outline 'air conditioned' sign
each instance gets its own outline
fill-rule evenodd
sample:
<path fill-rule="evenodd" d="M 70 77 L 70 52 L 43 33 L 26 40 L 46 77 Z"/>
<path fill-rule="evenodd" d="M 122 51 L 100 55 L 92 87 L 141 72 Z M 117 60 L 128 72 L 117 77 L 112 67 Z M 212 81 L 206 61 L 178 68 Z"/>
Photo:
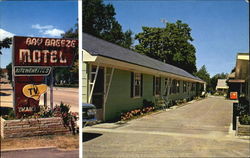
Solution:
<path fill-rule="evenodd" d="M 32 37 L 25 37 L 15 36 L 14 39 L 14 63 L 15 66 L 71 66 L 73 62 L 76 49 L 78 43 L 77 40 L 65 39 L 44 38 Z"/>

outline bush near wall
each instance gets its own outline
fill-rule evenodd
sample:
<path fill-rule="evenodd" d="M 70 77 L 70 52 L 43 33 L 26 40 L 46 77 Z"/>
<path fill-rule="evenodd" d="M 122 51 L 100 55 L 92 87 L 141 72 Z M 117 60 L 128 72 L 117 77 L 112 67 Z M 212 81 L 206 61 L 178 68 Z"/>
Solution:
<path fill-rule="evenodd" d="M 244 125 L 250 125 L 250 115 L 246 114 L 239 117 L 239 122 Z"/>
<path fill-rule="evenodd" d="M 250 125 L 242 125 L 239 120 L 239 117 L 237 117 L 237 120 L 236 133 L 237 136 L 250 136 Z"/>
<path fill-rule="evenodd" d="M 138 109 L 136 109 L 126 112 L 121 113 L 121 117 L 120 120 L 124 121 L 129 120 L 133 118 L 135 118 L 143 115 L 147 113 L 151 112 L 155 110 L 155 106 L 154 108 L 155 104 L 153 102 L 149 101 L 148 101 L 145 99 L 144 98 L 142 108 Z"/>
<path fill-rule="evenodd" d="M 156 109 L 153 107 L 144 107 L 144 108 L 132 110 L 128 112 L 122 113 L 121 114 L 121 120 L 124 121 L 129 120 L 136 117 L 141 116 L 147 113 L 154 111 Z"/>
<path fill-rule="evenodd" d="M 239 109 L 239 122 L 244 125 L 250 125 L 250 115 L 249 110 L 250 112 L 249 106 L 250 108 L 249 103 L 248 101 L 247 101 L 245 97 L 240 97 L 239 100 L 238 111 Z"/>

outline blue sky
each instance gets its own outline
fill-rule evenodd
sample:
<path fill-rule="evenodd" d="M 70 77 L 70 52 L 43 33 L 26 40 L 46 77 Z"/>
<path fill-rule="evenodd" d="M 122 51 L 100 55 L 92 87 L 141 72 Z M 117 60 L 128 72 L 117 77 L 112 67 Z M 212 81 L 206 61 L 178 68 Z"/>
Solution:
<path fill-rule="evenodd" d="M 78 13 L 78 5 L 76 0 L 71 0 L 69 1 L 12 1 L 8 2 L 4 1 L 0 2 L 0 40 L 5 37 L 16 35 L 21 36 L 51 37 L 60 37 L 61 33 L 63 33 L 68 30 L 72 27 L 77 23 Z M 0 56 L 1 63 L 1 67 L 4 68 L 11 62 L 11 49 L 3 49 L 3 55 Z"/>
<path fill-rule="evenodd" d="M 192 36 L 194 39 L 193 44 L 196 48 L 197 67 L 198 69 L 204 64 L 211 76 L 223 72 L 229 73 L 236 64 L 236 56 L 237 52 L 249 52 L 249 46 L 248 48 L 249 40 L 248 36 L 249 34 L 249 23 L 248 4 L 243 0 L 225 0 L 221 1 L 207 0 L 203 1 L 193 0 L 183 0 L 175 1 L 171 0 L 151 1 L 147 0 L 141 1 L 105 1 L 105 4 L 111 3 L 115 8 L 116 14 L 116 18 L 123 28 L 123 30 L 131 29 L 134 34 L 141 32 L 142 26 L 159 27 L 166 27 L 161 21 L 162 18 L 170 22 L 175 22 L 178 20 L 182 20 L 182 22 L 187 23 L 192 29 Z"/>
<path fill-rule="evenodd" d="M 122 26 L 124 31 L 130 28 L 135 34 L 141 32 L 141 26 L 162 27 L 166 26 L 161 21 L 162 18 L 170 22 L 175 22 L 181 20 L 192 28 L 192 36 L 194 39 L 193 43 L 196 48 L 197 66 L 198 70 L 202 65 L 206 65 L 207 69 L 211 76 L 223 72 L 230 72 L 235 65 L 236 52 L 249 52 L 248 42 L 249 43 L 248 3 L 243 0 L 225 0 L 221 1 L 207 0 L 181 0 L 177 1 L 169 0 L 152 1 L 148 0 L 139 0 L 137 1 L 127 0 L 105 1 L 106 4 L 111 3 L 114 5 L 117 19 Z M 50 37 L 59 37 L 61 33 L 74 26 L 77 20 L 77 1 L 32 1 L 34 2 L 26 1 L 20 2 L 16 1 L 8 2 L 4 1 L 0 3 L 0 38 L 9 35 L 29 36 Z M 1 63 L 1 67 L 4 67 L 11 62 L 11 49 L 4 49 L 3 53 L 0 57 Z"/>

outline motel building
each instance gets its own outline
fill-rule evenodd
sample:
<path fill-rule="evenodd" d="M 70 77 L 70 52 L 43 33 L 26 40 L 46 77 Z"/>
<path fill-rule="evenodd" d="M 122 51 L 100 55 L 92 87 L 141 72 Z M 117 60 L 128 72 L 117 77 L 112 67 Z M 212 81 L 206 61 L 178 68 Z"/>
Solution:
<path fill-rule="evenodd" d="M 231 74 L 229 76 L 227 80 L 227 85 L 229 86 L 228 93 L 228 97 L 230 94 L 230 92 L 237 92 L 237 100 L 240 96 L 244 96 L 248 102 L 249 104 L 250 96 L 250 88 L 249 84 L 250 80 L 249 67 L 249 53 L 238 53 L 236 57 L 236 61 L 235 72 L 234 72 Z"/>
<path fill-rule="evenodd" d="M 97 119 L 104 121 L 114 120 L 120 117 L 120 114 L 137 108 L 141 108 L 143 104 L 143 100 L 151 101 L 155 103 L 157 99 L 163 99 L 166 103 L 180 99 L 190 99 L 196 96 L 200 96 L 203 90 L 205 91 L 206 84 L 204 81 L 181 69 L 176 67 L 140 54 L 112 43 L 106 41 L 85 33 L 83 33 L 83 79 L 82 77 L 83 85 L 83 94 L 82 92 L 83 103 L 91 103 L 95 105 L 97 109 Z"/>
<path fill-rule="evenodd" d="M 226 84 L 227 79 L 218 79 L 217 81 L 216 92 L 220 94 L 224 94 L 222 95 L 227 94 L 228 89 L 227 82 Z"/>

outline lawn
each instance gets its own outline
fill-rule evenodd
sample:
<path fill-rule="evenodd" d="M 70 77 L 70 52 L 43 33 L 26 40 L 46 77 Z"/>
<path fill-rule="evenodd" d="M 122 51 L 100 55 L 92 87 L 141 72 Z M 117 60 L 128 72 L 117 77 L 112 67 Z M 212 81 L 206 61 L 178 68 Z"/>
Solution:
<path fill-rule="evenodd" d="M 55 135 L 41 136 L 29 137 L 15 138 L 1 139 L 1 150 L 15 149 L 22 148 L 30 148 L 45 147 L 49 147 L 53 146 L 59 149 L 66 150 L 74 150 L 79 148 L 79 135 L 74 135 L 68 134 L 70 135 Z"/>

